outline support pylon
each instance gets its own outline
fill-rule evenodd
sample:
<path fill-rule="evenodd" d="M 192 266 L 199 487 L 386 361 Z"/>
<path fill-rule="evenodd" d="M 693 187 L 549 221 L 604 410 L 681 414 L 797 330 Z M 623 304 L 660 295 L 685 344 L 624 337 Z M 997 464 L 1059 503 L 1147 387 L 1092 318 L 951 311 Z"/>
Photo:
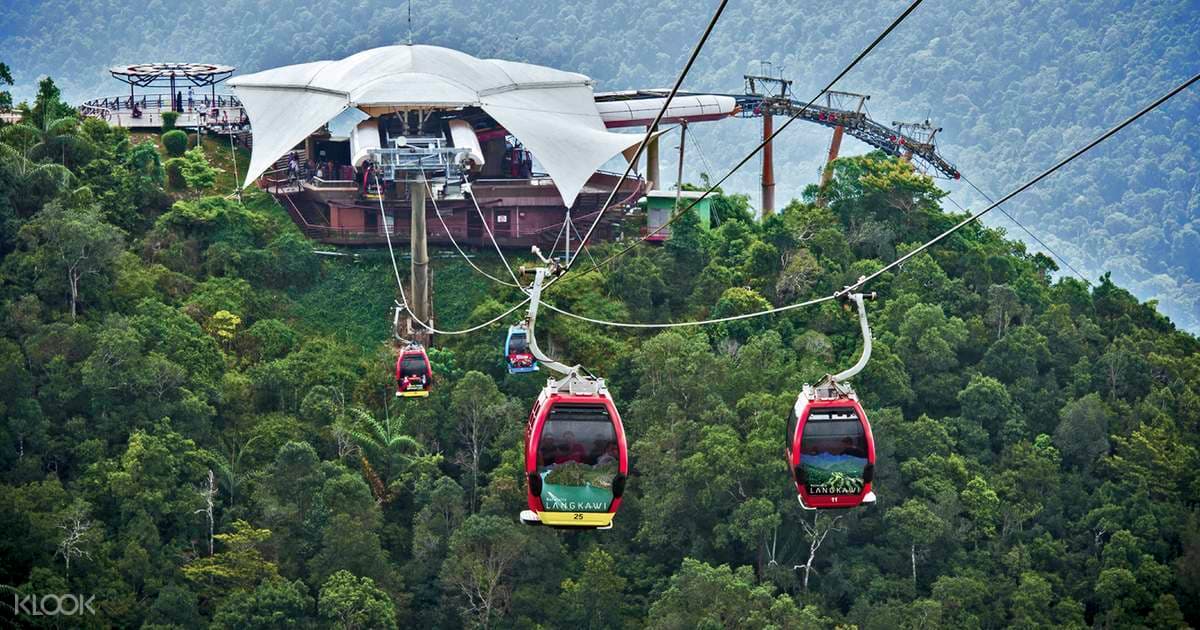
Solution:
<path fill-rule="evenodd" d="M 765 219 L 774 213 L 775 205 L 775 181 L 773 169 L 773 142 L 768 140 L 773 133 L 773 115 L 768 111 L 763 111 L 763 126 L 762 130 L 764 143 L 762 158 L 762 175 L 761 179 L 762 191 L 762 218 Z"/>
<path fill-rule="evenodd" d="M 410 244 L 411 258 L 410 305 L 414 317 L 421 322 L 432 323 L 431 316 L 432 310 L 430 302 L 429 271 L 429 261 L 427 247 L 427 236 L 425 219 L 426 197 L 426 180 L 422 173 L 417 179 L 409 180 L 411 217 Z M 413 331 L 416 340 L 428 346 L 431 334 L 418 324 L 414 324 Z"/>

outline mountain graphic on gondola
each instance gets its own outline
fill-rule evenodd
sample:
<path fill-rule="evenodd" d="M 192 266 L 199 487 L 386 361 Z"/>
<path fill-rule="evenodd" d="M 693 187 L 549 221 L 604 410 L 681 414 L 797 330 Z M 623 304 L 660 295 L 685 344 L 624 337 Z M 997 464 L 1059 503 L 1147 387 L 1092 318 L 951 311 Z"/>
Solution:
<path fill-rule="evenodd" d="M 806 482 L 810 493 L 837 494 L 845 493 L 850 494 L 861 491 L 863 484 L 862 478 L 867 458 L 849 455 L 833 455 L 826 452 L 814 455 L 804 455 L 801 460 L 806 470 Z"/>

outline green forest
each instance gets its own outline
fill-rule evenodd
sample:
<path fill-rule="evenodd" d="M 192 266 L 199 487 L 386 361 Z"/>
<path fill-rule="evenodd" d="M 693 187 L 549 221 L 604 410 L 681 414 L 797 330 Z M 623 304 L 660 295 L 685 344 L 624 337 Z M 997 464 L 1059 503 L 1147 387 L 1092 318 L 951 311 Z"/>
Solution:
<path fill-rule="evenodd" d="M 877 446 L 876 505 L 845 511 L 802 511 L 783 456 L 785 418 L 801 386 L 852 362 L 861 346 L 856 316 L 835 302 L 778 315 L 661 332 L 606 328 L 548 313 L 538 321 L 544 347 L 607 378 L 631 444 L 630 480 L 613 530 L 572 532 L 521 525 L 516 517 L 525 504 L 522 432 L 545 374 L 508 375 L 501 350 L 507 321 L 472 335 L 437 337 L 430 349 L 436 381 L 429 399 L 395 399 L 390 312 L 395 289 L 387 253 L 364 251 L 357 257 L 319 257 L 272 198 L 256 190 L 234 197 L 229 148 L 172 134 L 134 136 L 94 119 L 78 121 L 52 81 L 43 79 L 22 123 L 0 128 L 0 523 L 0 617 L 12 624 L 19 598 L 46 593 L 93 594 L 96 614 L 71 618 L 70 627 L 211 628 L 818 628 L 1183 627 L 1200 623 L 1200 341 L 1105 276 L 1090 287 L 996 228 L 973 224 L 874 283 L 872 360 L 855 385 L 871 420 Z M 870 154 L 840 160 L 820 207 L 813 188 L 765 221 L 754 220 L 747 197 L 721 193 L 713 204 L 720 226 L 710 231 L 686 213 L 663 246 L 641 246 L 602 269 L 573 271 L 547 291 L 546 300 L 578 314 L 615 321 L 675 321 L 747 313 L 829 294 L 907 252 L 963 217 L 941 207 L 946 193 L 904 161 Z M 451 255 L 434 260 L 435 305 L 441 327 L 453 329 L 489 320 L 521 299 L 516 289 L 495 286 Z M 62 617 L 22 616 L 20 626 L 67 627 Z M 478 263 L 502 274 L 500 263 L 477 252 Z M 597 258 L 617 246 L 593 244 Z"/>
<path fill-rule="evenodd" d="M 941 153 L 984 191 L 996 198 L 1196 71 L 1200 45 L 1200 5 L 1193 1 L 1124 0 L 1059 2 L 1052 0 L 964 0 L 926 2 L 834 89 L 872 95 L 866 110 L 880 122 L 930 120 L 944 130 L 936 136 Z M 242 73 L 316 60 L 341 58 L 366 49 L 408 41 L 408 2 L 362 0 L 351 3 L 293 3 L 240 0 L 129 3 L 118 0 L 11 0 L 0 4 L 0 48 L 14 68 L 16 100 L 32 98 L 40 75 L 55 76 L 71 103 L 122 93 L 124 86 L 108 77 L 108 66 L 156 61 L 189 61 L 231 64 Z M 1186 93 L 1059 176 L 1013 201 L 1006 209 L 1091 280 L 1111 270 L 1113 279 L 1142 300 L 1157 300 L 1161 311 L 1186 330 L 1200 334 L 1200 194 L 1200 126 L 1200 95 Z M 478 56 L 542 64 L 591 76 L 600 90 L 670 87 L 717 2 L 615 0 L 608 2 L 413 0 L 412 42 L 450 47 Z M 808 0 L 763 0 L 729 4 L 683 88 L 741 94 L 744 72 L 760 72 L 759 59 L 794 81 L 795 97 L 807 102 L 907 5 L 909 0 L 843 3 Z M 695 125 L 688 132 L 687 178 L 722 175 L 758 143 L 758 119 Z M 827 128 L 794 123 L 775 147 L 780 202 L 800 195 L 818 176 L 830 139 Z M 756 160 L 730 180 L 726 190 L 751 193 L 751 207 L 759 207 Z M 985 201 L 963 182 L 941 182 L 959 204 L 979 209 Z M 1035 248 L 1036 243 L 999 213 L 987 220 Z M 866 146 L 848 139 L 843 154 L 865 153 Z M 674 151 L 664 150 L 664 173 L 674 173 Z"/>

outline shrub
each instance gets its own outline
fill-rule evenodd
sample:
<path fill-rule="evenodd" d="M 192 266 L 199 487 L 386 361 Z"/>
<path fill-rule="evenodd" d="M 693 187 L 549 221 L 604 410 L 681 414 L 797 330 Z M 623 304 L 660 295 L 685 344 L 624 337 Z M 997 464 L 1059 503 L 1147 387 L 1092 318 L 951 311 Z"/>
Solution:
<path fill-rule="evenodd" d="M 174 190 L 184 190 L 186 187 L 186 181 L 183 175 L 183 167 L 186 161 L 180 157 L 176 157 L 166 161 L 164 165 L 166 171 L 167 177 L 168 188 Z"/>
<path fill-rule="evenodd" d="M 179 112 L 170 111 L 161 113 L 162 121 L 162 129 L 164 133 L 174 129 L 176 121 L 179 116 Z"/>
<path fill-rule="evenodd" d="M 162 143 L 168 155 L 177 158 L 183 156 L 187 149 L 188 145 L 188 136 L 184 131 L 178 130 L 171 130 L 162 134 Z"/>

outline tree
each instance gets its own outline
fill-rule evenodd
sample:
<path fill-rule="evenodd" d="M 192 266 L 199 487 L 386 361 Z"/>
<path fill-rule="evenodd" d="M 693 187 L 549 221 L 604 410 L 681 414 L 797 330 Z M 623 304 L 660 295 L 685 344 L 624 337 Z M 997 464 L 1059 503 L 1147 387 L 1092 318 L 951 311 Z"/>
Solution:
<path fill-rule="evenodd" d="M 469 470 L 468 487 L 470 493 L 468 507 L 472 513 L 477 509 L 480 471 L 485 449 L 489 448 L 496 433 L 513 418 L 520 418 L 520 410 L 500 392 L 492 378 L 475 370 L 465 374 L 455 387 L 452 396 L 451 408 L 460 420 L 457 424 L 461 442 L 464 447 L 457 459 Z"/>
<path fill-rule="evenodd" d="M 997 494 L 987 483 L 983 477 L 974 476 L 960 495 L 960 499 L 972 528 L 968 535 L 977 543 L 995 536 L 1001 516 L 1000 509 L 1000 500 Z"/>
<path fill-rule="evenodd" d="M 1115 416 L 1099 395 L 1092 392 L 1083 398 L 1068 403 L 1060 412 L 1060 421 L 1054 433 L 1054 442 L 1066 461 L 1084 470 L 1090 470 L 1098 457 L 1108 453 L 1110 447 L 1108 436 L 1115 421 Z"/>
<path fill-rule="evenodd" d="M 725 291 L 712 310 L 712 317 L 719 318 L 754 313 L 770 309 L 771 305 L 768 301 L 752 289 L 744 287 L 732 287 Z M 743 343 L 764 329 L 766 320 L 761 317 L 751 319 L 737 320 L 717 325 L 723 335 Z"/>
<path fill-rule="evenodd" d="M 61 92 L 52 79 L 48 76 L 41 79 L 38 84 L 38 91 L 35 98 L 33 107 L 24 113 L 26 121 L 35 128 L 44 129 L 49 127 L 51 121 L 56 121 L 66 117 L 73 117 L 74 109 L 61 99 Z"/>
<path fill-rule="evenodd" d="M 183 160 L 180 169 L 188 188 L 192 189 L 197 197 L 202 191 L 212 187 L 216 180 L 217 170 L 211 167 L 204 153 L 202 146 L 197 146 L 184 153 Z"/>
<path fill-rule="evenodd" d="M 919 397 L 927 399 L 926 404 L 938 411 L 950 408 L 960 381 L 956 371 L 959 365 L 958 352 L 968 340 L 968 332 L 965 323 L 958 317 L 947 317 L 941 305 L 917 303 L 905 312 L 899 326 L 899 338 L 892 346 L 902 359 L 909 374 L 913 375 L 914 392 Z"/>
<path fill-rule="evenodd" d="M 417 461 L 421 448 L 417 441 L 404 433 L 400 418 L 393 418 L 389 415 L 382 423 L 364 410 L 354 407 L 346 409 L 346 414 L 337 424 L 338 430 L 344 432 L 363 451 L 360 459 L 363 471 L 374 494 L 376 502 L 381 505 L 388 503 L 396 497 L 399 490 L 397 483 L 401 481 L 401 476 Z"/>
<path fill-rule="evenodd" d="M 610 554 L 600 549 L 595 549 L 584 558 L 581 574 L 577 580 L 565 579 L 561 586 L 564 608 L 563 624 L 571 627 L 595 629 L 619 627 L 624 615 L 627 580 L 616 571 L 615 561 Z"/>
<path fill-rule="evenodd" d="M 72 320 L 76 318 L 84 287 L 83 280 L 90 276 L 102 276 L 110 271 L 124 243 L 121 230 L 103 221 L 96 209 L 91 207 L 74 208 L 56 202 L 49 205 L 21 228 L 19 236 L 26 246 L 30 264 L 56 271 L 49 277 L 60 279 L 49 281 L 51 286 L 65 288 L 68 295 Z"/>
<path fill-rule="evenodd" d="M 196 559 L 184 566 L 181 571 L 189 579 L 202 585 L 202 589 L 218 597 L 223 593 L 231 591 L 250 591 L 261 581 L 278 576 L 276 565 L 267 561 L 260 549 L 271 537 L 271 530 L 254 528 L 249 522 L 238 520 L 233 523 L 233 530 L 228 533 L 217 534 L 213 537 L 222 544 L 223 550 L 213 555 Z"/>
<path fill-rule="evenodd" d="M 995 451 L 1000 451 L 1004 445 L 1014 442 L 1024 437 L 1024 425 L 1017 406 L 1012 400 L 1004 385 L 994 378 L 983 376 L 974 376 L 966 388 L 957 394 L 963 420 L 984 429 L 992 439 L 992 446 Z M 959 441 L 966 442 L 962 435 Z"/>
<path fill-rule="evenodd" d="M 241 318 L 230 312 L 222 309 L 213 314 L 209 319 L 206 325 L 206 330 L 216 338 L 224 347 L 228 348 L 233 341 L 237 331 L 237 327 L 241 324 Z"/>
<path fill-rule="evenodd" d="M 468 518 L 451 538 L 448 556 L 442 567 L 440 579 L 448 595 L 453 598 L 465 624 L 473 627 L 488 628 L 507 613 L 512 587 L 510 580 L 512 567 L 525 550 L 527 535 L 520 525 L 495 516 L 477 515 Z"/>
<path fill-rule="evenodd" d="M 311 600 L 303 583 L 299 580 L 290 581 L 276 577 L 264 581 L 252 590 L 232 593 L 218 608 L 213 618 L 213 627 L 253 630 L 274 630 L 282 628 L 303 628 L 309 625 Z"/>
<path fill-rule="evenodd" d="M 168 156 L 172 158 L 182 157 L 187 150 L 188 139 L 187 135 L 184 131 L 176 129 L 164 132 L 161 139 L 164 148 Z"/>
<path fill-rule="evenodd" d="M 912 580 L 915 586 L 917 579 L 917 561 L 919 556 L 940 537 L 945 527 L 945 523 L 930 507 L 927 503 L 918 499 L 910 499 L 900 506 L 892 508 L 885 513 L 885 521 L 889 523 L 896 538 L 907 543 L 910 560 Z"/>
<path fill-rule="evenodd" d="M 808 592 L 810 575 L 815 569 L 814 565 L 817 553 L 830 533 L 837 530 L 836 524 L 843 517 L 825 515 L 823 519 L 821 511 L 813 511 L 813 521 L 811 525 L 805 520 L 800 521 L 809 544 L 808 554 L 806 562 L 801 565 L 796 565 L 793 569 L 804 569 L 803 585 L 804 591 Z"/>
<path fill-rule="evenodd" d="M 6 90 L 0 90 L 0 113 L 6 113 L 11 111 L 13 103 L 11 93 Z M 14 82 L 9 66 L 0 61 L 0 85 L 12 86 Z"/>
<path fill-rule="evenodd" d="M 995 328 L 997 338 L 1003 337 L 1013 319 L 1022 319 L 1023 307 L 1015 291 L 1007 285 L 993 285 L 988 289 L 986 321 Z"/>
<path fill-rule="evenodd" d="M 342 630 L 379 629 L 397 627 L 395 606 L 386 593 L 376 587 L 374 581 L 366 577 L 358 578 L 351 573 L 343 570 L 332 575 L 325 581 L 320 590 L 318 605 L 321 621 L 328 626 Z"/>
<path fill-rule="evenodd" d="M 995 377 L 1004 383 L 1013 383 L 1022 378 L 1036 379 L 1042 366 L 1048 365 L 1051 354 L 1045 337 L 1031 326 L 1024 325 L 1013 328 L 989 348 L 980 365 L 984 373 Z"/>
<path fill-rule="evenodd" d="M 1031 629 L 1050 627 L 1055 625 L 1051 617 L 1051 603 L 1053 595 L 1052 589 L 1048 580 L 1035 572 L 1026 572 L 1021 574 L 1019 583 L 1012 597 L 1012 628 Z"/>
<path fill-rule="evenodd" d="M 680 569 L 671 578 L 667 588 L 650 607 L 647 626 L 656 630 L 681 630 L 691 628 L 727 628 L 782 627 L 814 630 L 831 623 L 812 608 L 799 609 L 793 600 L 785 595 L 773 597 L 771 587 L 764 585 L 754 586 L 753 573 L 749 567 L 740 567 L 735 571 L 727 565 L 713 566 L 691 558 L 685 558 Z"/>
<path fill-rule="evenodd" d="M 91 554 L 86 548 L 95 542 L 89 533 L 93 526 L 92 522 L 88 517 L 89 507 L 84 501 L 76 500 L 63 515 L 58 527 L 63 533 L 54 556 L 61 556 L 65 562 L 65 575 L 69 578 L 72 558 L 91 558 Z"/>
<path fill-rule="evenodd" d="M 810 291 L 823 275 L 824 271 L 816 258 L 806 249 L 801 249 L 789 254 L 785 254 L 786 261 L 775 287 L 776 296 L 779 303 L 789 303 L 808 295 Z"/>

